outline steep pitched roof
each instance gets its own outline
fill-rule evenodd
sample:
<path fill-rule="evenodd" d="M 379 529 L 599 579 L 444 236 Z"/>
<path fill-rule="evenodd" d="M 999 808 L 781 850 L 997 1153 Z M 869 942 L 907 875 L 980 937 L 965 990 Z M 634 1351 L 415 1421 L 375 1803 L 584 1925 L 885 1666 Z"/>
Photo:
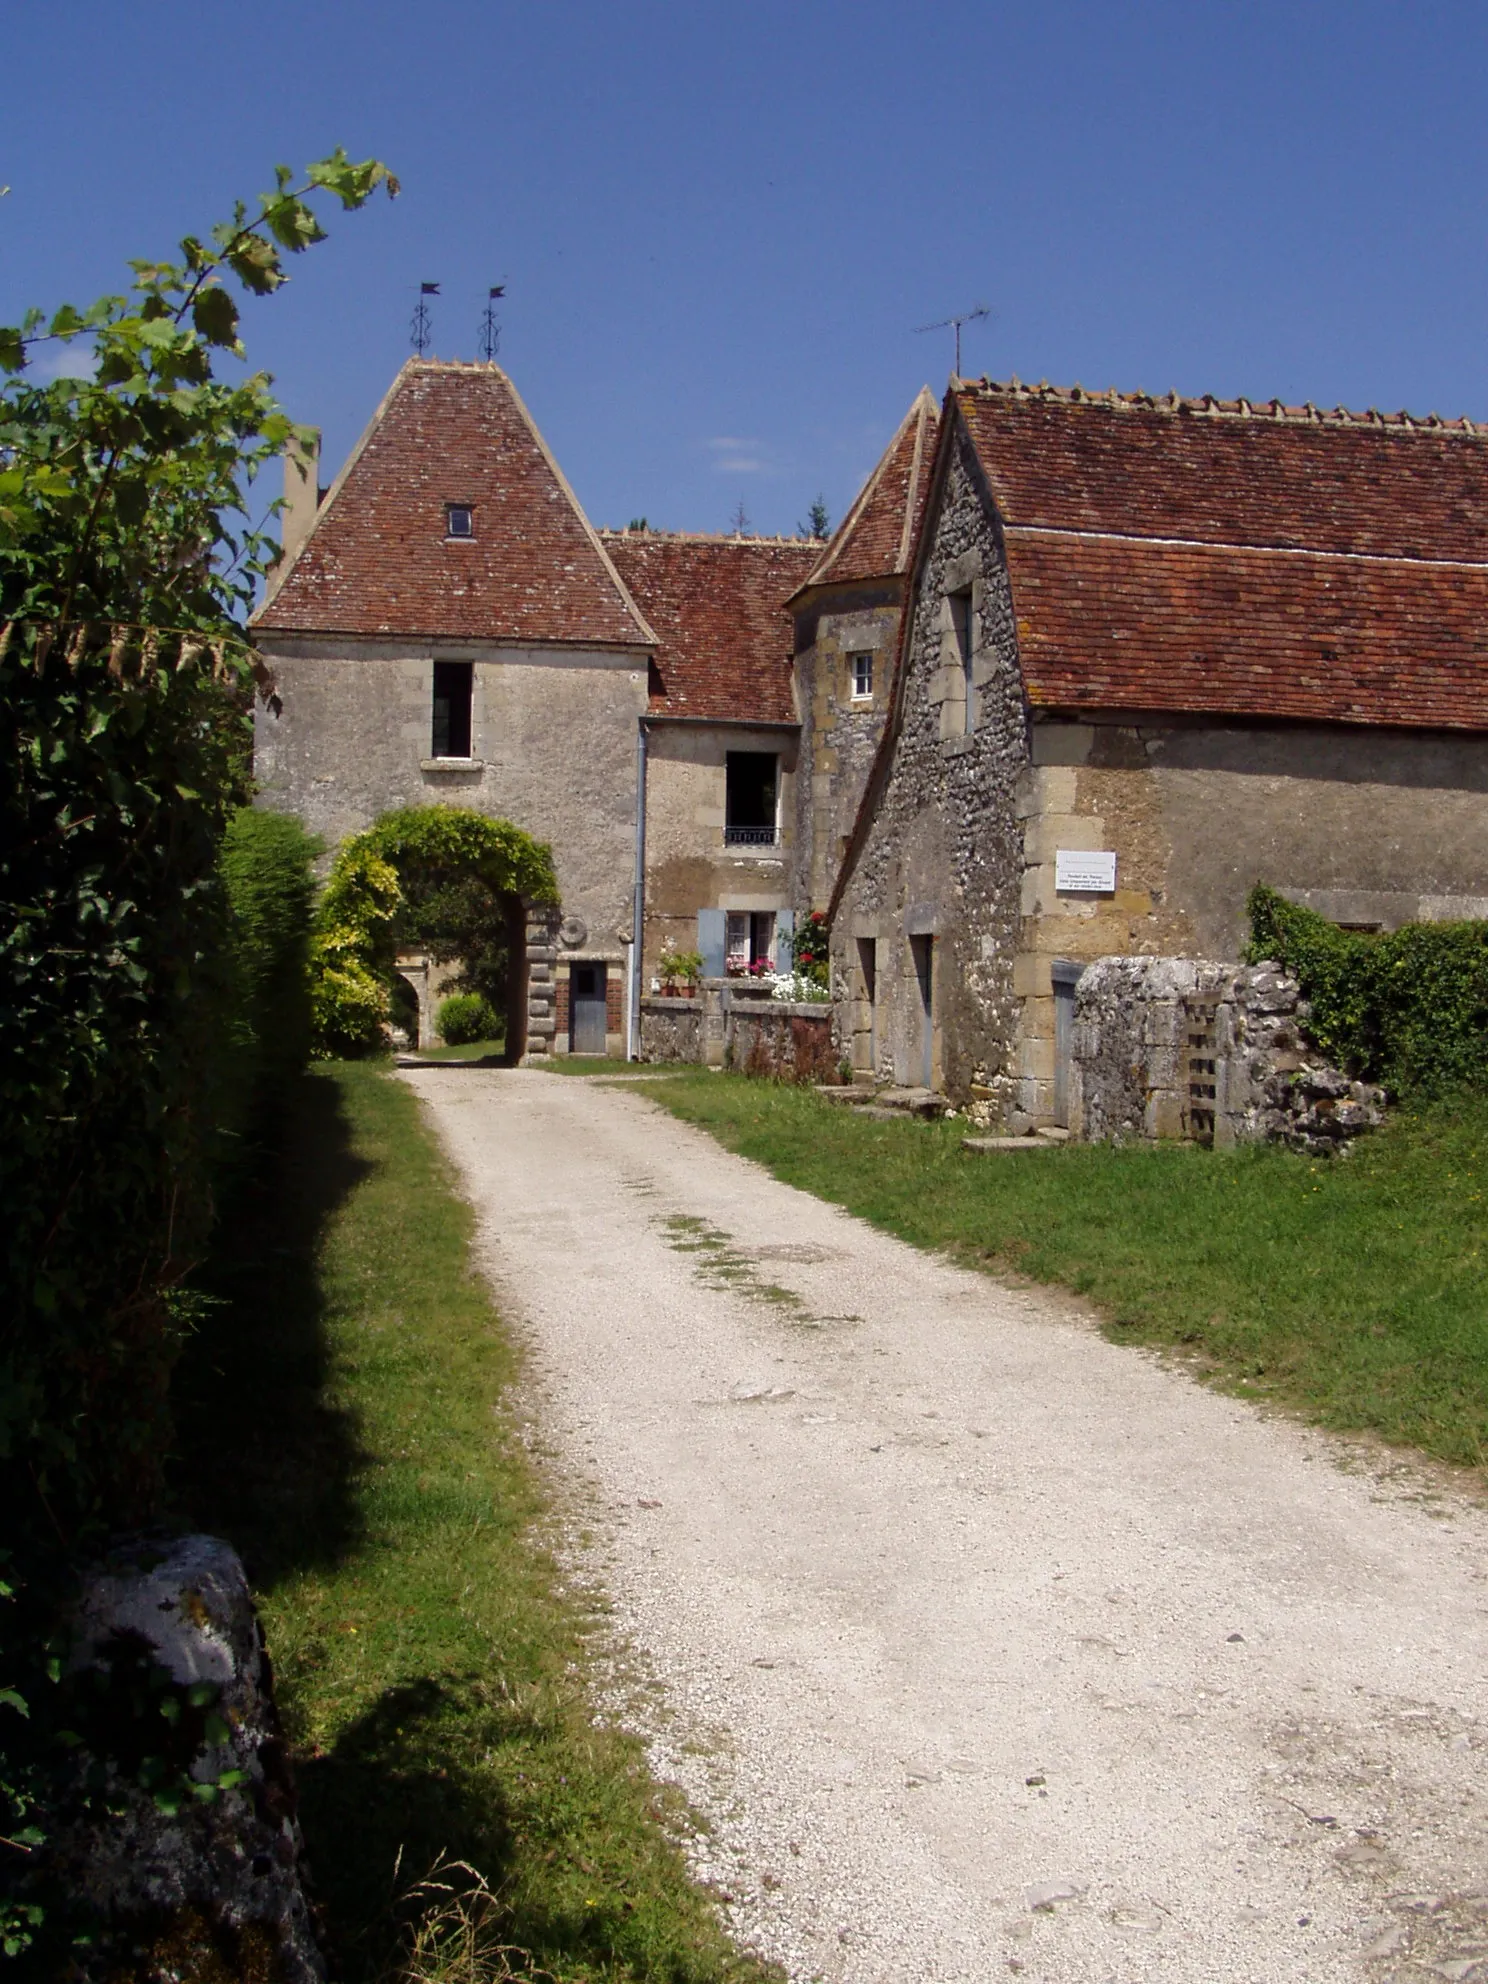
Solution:
<path fill-rule="evenodd" d="M 791 723 L 797 721 L 792 692 L 792 624 L 784 605 L 819 555 L 819 546 L 807 540 L 701 536 L 650 532 L 605 532 L 602 540 L 618 571 L 658 636 L 650 706 L 653 715 L 724 721 Z"/>
<path fill-rule="evenodd" d="M 930 483 L 939 419 L 939 407 L 926 386 L 915 399 L 885 452 L 804 584 L 808 586 L 860 582 L 902 574 L 908 567 L 915 534 Z"/>
<path fill-rule="evenodd" d="M 957 383 L 953 397 L 972 434 L 1000 514 L 1015 525 L 1206 542 L 1480 562 L 1488 555 L 1488 433 L 1469 422 L 1231 401 L 1090 393 L 985 381 Z"/>
<path fill-rule="evenodd" d="M 1034 707 L 1170 711 L 1439 728 L 1488 728 L 1488 431 L 1463 422 L 1220 402 L 1089 394 L 981 382 L 952 388 L 1003 523 L 1026 691 Z"/>
<path fill-rule="evenodd" d="M 495 365 L 411 360 L 405 364 L 329 494 L 305 542 L 255 616 L 255 625 L 266 631 L 409 635 L 517 643 L 648 647 L 655 642 L 511 382 Z M 464 541 L 447 536 L 446 504 L 470 504 L 474 513 L 474 537 Z"/>

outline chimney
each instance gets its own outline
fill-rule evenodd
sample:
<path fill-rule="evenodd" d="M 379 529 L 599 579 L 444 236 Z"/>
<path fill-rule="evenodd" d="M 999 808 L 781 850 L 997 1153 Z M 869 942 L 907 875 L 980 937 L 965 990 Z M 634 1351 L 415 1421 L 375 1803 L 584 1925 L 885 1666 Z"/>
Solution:
<path fill-rule="evenodd" d="M 279 521 L 283 558 L 286 563 L 301 547 L 314 525 L 320 501 L 319 478 L 320 430 L 312 429 L 312 442 L 305 448 L 292 439 L 286 446 L 284 453 L 284 504 Z"/>

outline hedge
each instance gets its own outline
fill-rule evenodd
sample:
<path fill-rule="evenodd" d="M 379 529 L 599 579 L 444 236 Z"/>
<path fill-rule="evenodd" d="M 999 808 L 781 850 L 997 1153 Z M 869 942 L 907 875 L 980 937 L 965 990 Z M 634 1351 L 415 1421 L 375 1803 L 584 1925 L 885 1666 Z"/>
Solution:
<path fill-rule="evenodd" d="M 460 1046 L 495 1038 L 501 1030 L 501 1022 L 489 1002 L 479 993 L 457 993 L 442 1001 L 437 1014 L 437 1031 L 448 1046 Z"/>
<path fill-rule="evenodd" d="M 1358 1075 L 1384 1084 L 1402 1096 L 1433 1096 L 1455 1087 L 1488 1088 L 1488 923 L 1481 921 L 1407 925 L 1386 935 L 1350 932 L 1261 884 L 1253 890 L 1247 904 L 1252 926 L 1251 960 L 1275 959 L 1298 980 L 1311 1006 L 1308 1034 L 1326 1054 Z"/>

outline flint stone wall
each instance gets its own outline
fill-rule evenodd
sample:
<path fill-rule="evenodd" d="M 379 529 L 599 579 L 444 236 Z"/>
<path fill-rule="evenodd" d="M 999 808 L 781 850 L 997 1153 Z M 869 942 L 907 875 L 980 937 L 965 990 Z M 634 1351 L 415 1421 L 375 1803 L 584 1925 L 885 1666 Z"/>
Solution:
<path fill-rule="evenodd" d="M 1329 1152 L 1383 1121 L 1384 1091 L 1350 1078 L 1321 1055 L 1306 1035 L 1307 1006 L 1297 982 L 1272 963 L 1244 966 L 1187 958 L 1106 957 L 1086 968 L 1076 987 L 1070 1082 L 1070 1129 L 1082 1141 L 1188 1139 L 1226 1148 L 1243 1142 L 1275 1141 L 1310 1152 Z"/>
<path fill-rule="evenodd" d="M 71 1668 L 106 1667 L 122 1653 L 147 1653 L 181 1689 L 205 1681 L 219 1689 L 214 1705 L 229 1731 L 226 1743 L 202 1746 L 190 1763 L 189 1776 L 203 1785 L 234 1769 L 245 1774 L 241 1787 L 222 1791 L 209 1803 L 188 1802 L 176 1815 L 164 1814 L 141 1786 L 113 1775 L 108 1786 L 112 1814 L 78 1821 L 55 1841 L 55 1866 L 68 1887 L 96 1908 L 111 1932 L 135 1948 L 143 1935 L 160 1959 L 159 1974 L 321 1984 L 325 1974 L 301 1880 L 302 1844 L 287 1753 L 273 1697 L 270 1663 L 242 1564 L 227 1543 L 196 1535 L 123 1547 L 87 1578 L 78 1606 Z M 110 1969 L 110 1949 L 104 1945 L 82 1966 L 85 1976 Z"/>

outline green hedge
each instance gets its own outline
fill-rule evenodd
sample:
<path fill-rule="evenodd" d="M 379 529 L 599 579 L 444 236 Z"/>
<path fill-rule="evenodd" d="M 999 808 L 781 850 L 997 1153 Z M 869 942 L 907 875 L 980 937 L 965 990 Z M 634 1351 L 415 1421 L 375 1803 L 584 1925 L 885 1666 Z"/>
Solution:
<path fill-rule="evenodd" d="M 309 966 L 314 884 L 311 865 L 320 845 L 291 815 L 245 806 L 228 823 L 220 862 L 230 916 L 232 1005 L 224 1073 L 229 1089 L 225 1113 L 229 1127 L 242 1128 L 276 1111 L 293 1076 L 304 1069 L 310 1054 L 312 1019 Z"/>
<path fill-rule="evenodd" d="M 1275 959 L 1299 981 L 1311 1007 L 1308 1034 L 1334 1060 L 1361 1076 L 1384 1083 L 1402 1096 L 1437 1094 L 1454 1087 L 1488 1088 L 1488 922 L 1410 924 L 1382 936 L 1350 932 L 1262 885 L 1253 890 L 1247 904 L 1252 926 L 1251 960 Z"/>

